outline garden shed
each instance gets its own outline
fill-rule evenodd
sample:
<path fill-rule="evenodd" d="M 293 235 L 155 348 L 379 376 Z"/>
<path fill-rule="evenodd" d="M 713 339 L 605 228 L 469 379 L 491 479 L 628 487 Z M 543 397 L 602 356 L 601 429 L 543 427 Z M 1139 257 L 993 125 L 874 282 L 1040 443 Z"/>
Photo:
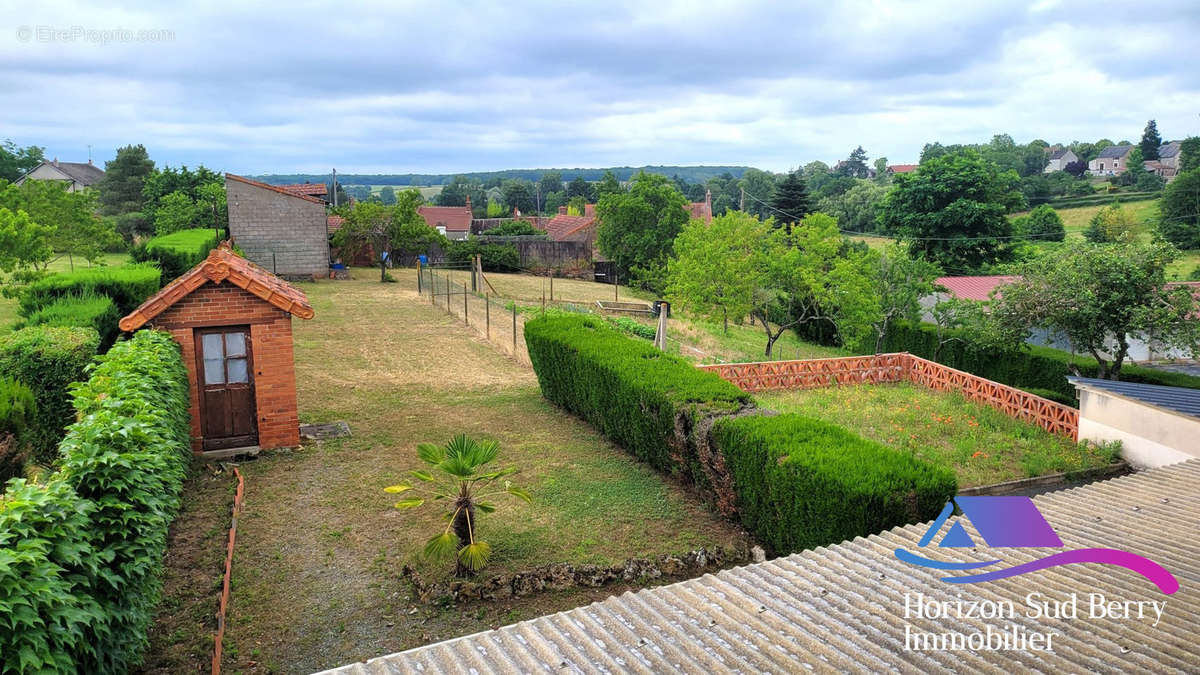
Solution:
<path fill-rule="evenodd" d="M 299 435 L 291 322 L 293 316 L 308 320 L 315 314 L 302 291 L 233 252 L 228 242 L 223 242 L 202 261 L 151 297 L 118 323 L 122 331 L 130 332 L 146 327 L 167 331 L 180 343 L 191 386 L 190 409 L 193 452 L 202 453 L 258 448 L 267 449 L 298 445 Z"/>

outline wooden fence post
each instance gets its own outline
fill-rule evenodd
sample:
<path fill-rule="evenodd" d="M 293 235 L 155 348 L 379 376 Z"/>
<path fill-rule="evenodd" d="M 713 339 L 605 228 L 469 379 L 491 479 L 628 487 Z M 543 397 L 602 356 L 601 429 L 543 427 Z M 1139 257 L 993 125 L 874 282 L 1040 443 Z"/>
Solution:
<path fill-rule="evenodd" d="M 512 317 L 512 324 L 513 346 L 513 354 L 516 355 L 517 335 L 517 309 L 515 301 L 513 302 Z"/>
<path fill-rule="evenodd" d="M 553 286 L 553 276 L 552 272 L 549 281 L 549 294 L 550 300 L 552 303 L 554 299 Z"/>
<path fill-rule="evenodd" d="M 417 288 L 419 297 L 422 292 L 422 275 L 423 269 L 419 258 L 417 261 Z"/>
<path fill-rule="evenodd" d="M 469 327 L 468 314 L 468 294 L 465 285 L 464 286 L 463 296 L 464 300 L 464 321 Z"/>
<path fill-rule="evenodd" d="M 654 345 L 661 351 L 666 351 L 667 347 L 667 319 L 670 306 L 668 302 L 660 301 L 658 306 L 659 310 L 658 324 L 654 341 Z"/>
<path fill-rule="evenodd" d="M 485 335 L 488 340 L 490 340 L 490 298 L 489 294 L 485 292 Z"/>

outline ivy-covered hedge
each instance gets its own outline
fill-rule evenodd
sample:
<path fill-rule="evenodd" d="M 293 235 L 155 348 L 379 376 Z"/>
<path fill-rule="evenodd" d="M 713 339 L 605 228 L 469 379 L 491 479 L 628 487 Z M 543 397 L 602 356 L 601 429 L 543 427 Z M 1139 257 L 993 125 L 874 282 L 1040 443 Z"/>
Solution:
<path fill-rule="evenodd" d="M 161 590 L 161 571 L 168 527 L 176 512 L 189 455 L 188 398 L 187 376 L 177 344 L 165 333 L 141 332 L 103 355 L 88 381 L 74 387 L 74 404 L 80 416 L 61 444 L 62 468 L 43 485 L 32 485 L 21 479 L 10 481 L 0 505 L 0 624 L 12 629 L 0 631 L 0 670 L 7 672 L 52 672 L 125 673 L 137 666 L 147 642 L 147 629 Z"/>
<path fill-rule="evenodd" d="M 743 525 L 772 550 L 782 553 L 821 546 L 879 532 L 903 523 L 918 522 L 936 517 L 946 501 L 956 493 L 957 483 L 953 472 L 863 438 L 839 426 L 794 414 L 771 416 L 758 415 L 718 420 L 712 430 L 714 442 L 721 450 L 737 491 L 739 516 Z"/>
<path fill-rule="evenodd" d="M 684 443 L 676 428 L 686 429 L 703 417 L 736 412 L 752 404 L 748 395 L 715 374 L 697 369 L 684 359 L 663 353 L 645 341 L 630 339 L 609 326 L 601 317 L 586 315 L 560 315 L 536 319 L 525 323 L 525 342 L 544 397 L 589 422 L 610 439 L 661 471 L 695 478 L 696 467 L 688 466 L 680 445 Z"/>
<path fill-rule="evenodd" d="M 1045 392 L 1057 393 L 1053 400 L 1077 402 L 1076 390 L 1065 378 L 1074 374 L 1073 367 L 1084 377 L 1095 377 L 1098 373 L 1098 364 L 1092 357 L 1074 356 L 1061 350 L 1039 346 L 1026 346 L 1011 354 L 973 347 L 967 335 L 951 330 L 948 335 L 962 338 L 943 344 L 939 352 L 936 327 L 929 324 L 914 325 L 907 322 L 896 322 L 890 328 L 882 347 L 883 352 L 908 352 L 972 374 L 1048 397 Z M 1125 365 L 1120 372 L 1120 378 L 1124 381 L 1200 389 L 1200 378 L 1182 373 Z M 863 345 L 855 351 L 870 354 L 874 345 Z"/>
<path fill-rule="evenodd" d="M 626 337 L 598 316 L 560 315 L 530 320 L 525 327 L 526 344 L 544 397 L 586 420 L 610 439 L 658 469 L 696 483 L 726 515 L 735 513 L 754 535 L 780 553 L 829 544 L 937 515 L 945 500 L 955 492 L 954 474 L 865 439 L 839 427 L 796 415 L 770 416 L 754 414 L 752 398 L 712 372 L 700 370 L 685 360 L 664 354 L 640 339 Z"/>
<path fill-rule="evenodd" d="M 154 264 L 142 264 L 88 268 L 71 272 L 54 274 L 32 283 L 23 290 L 19 298 L 19 312 L 24 318 L 64 296 L 92 296 L 101 295 L 111 297 L 121 315 L 129 313 L 160 288 L 161 272 Z"/>
<path fill-rule="evenodd" d="M 95 329 L 100 337 L 100 351 L 106 351 L 112 344 L 119 333 L 118 323 L 121 317 L 115 304 L 108 296 L 98 295 L 88 296 L 64 296 L 33 312 L 22 322 L 19 326 L 48 326 L 89 327 Z"/>
<path fill-rule="evenodd" d="M 181 275 L 205 259 L 209 252 L 219 244 L 220 238 L 216 230 L 207 228 L 181 230 L 173 233 L 152 238 L 141 243 L 132 250 L 131 257 L 136 262 L 154 262 L 161 269 L 164 280 L 171 280 Z"/>
<path fill-rule="evenodd" d="M 57 445 L 64 435 L 64 429 L 76 419 L 68 386 L 72 383 L 85 379 L 85 370 L 97 353 L 100 341 L 98 333 L 91 328 L 44 326 L 25 328 L 0 336 L 0 372 L 24 383 L 33 391 L 36 399 L 37 413 L 26 437 L 37 461 L 47 464 L 57 460 Z"/>

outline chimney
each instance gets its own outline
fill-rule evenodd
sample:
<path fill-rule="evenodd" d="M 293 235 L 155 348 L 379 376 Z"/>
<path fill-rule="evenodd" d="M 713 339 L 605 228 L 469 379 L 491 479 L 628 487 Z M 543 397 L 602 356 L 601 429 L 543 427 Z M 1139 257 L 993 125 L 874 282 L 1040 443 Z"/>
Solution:
<path fill-rule="evenodd" d="M 56 156 L 53 160 L 53 164 L 56 168 L 59 166 L 59 162 Z"/>
<path fill-rule="evenodd" d="M 89 158 L 88 161 L 88 165 L 93 165 L 93 162 L 91 158 Z"/>
<path fill-rule="evenodd" d="M 568 211 L 568 207 L 564 205 L 565 206 L 559 206 L 558 209 L 558 214 L 561 215 L 567 215 Z"/>
<path fill-rule="evenodd" d="M 466 208 L 471 211 L 472 207 L 471 200 L 469 195 L 467 195 L 466 198 Z"/>
<path fill-rule="evenodd" d="M 711 195 L 711 190 L 706 189 L 705 202 L 707 210 L 711 213 L 712 204 Z"/>

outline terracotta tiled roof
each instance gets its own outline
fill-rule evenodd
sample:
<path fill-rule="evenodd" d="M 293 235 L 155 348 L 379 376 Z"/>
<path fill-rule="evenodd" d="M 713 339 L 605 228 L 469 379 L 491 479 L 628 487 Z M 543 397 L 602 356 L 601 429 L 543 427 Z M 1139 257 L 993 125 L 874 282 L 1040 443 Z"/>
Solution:
<path fill-rule="evenodd" d="M 996 275 L 994 276 L 972 276 L 942 277 L 937 279 L 936 283 L 946 288 L 955 298 L 977 300 L 988 300 L 992 290 L 998 286 L 1018 280 L 1021 277 Z"/>
<path fill-rule="evenodd" d="M 595 224 L 596 220 L 594 216 L 577 216 L 558 214 L 546 223 L 544 228 L 551 240 L 558 241 L 564 241 L 574 238 L 580 238 L 587 228 Z"/>
<path fill-rule="evenodd" d="M 306 183 L 302 184 L 293 184 L 276 186 L 286 190 L 298 194 L 320 197 L 327 195 L 328 191 L 328 187 L 322 183 Z"/>
<path fill-rule="evenodd" d="M 893 173 L 907 173 L 915 171 L 919 165 L 913 164 L 900 164 L 896 165 L 891 165 L 886 168 Z"/>
<path fill-rule="evenodd" d="M 339 230 L 345 223 L 345 217 L 334 215 L 329 215 L 327 218 L 327 230 L 329 233 L 333 233 Z"/>
<path fill-rule="evenodd" d="M 324 205 L 324 201 L 308 195 L 290 191 L 282 187 L 267 184 L 234 174 L 226 173 L 225 176 L 227 180 L 233 180 L 257 187 L 277 192 L 289 196 L 303 199 Z"/>
<path fill-rule="evenodd" d="M 472 215 L 471 209 L 465 206 L 456 207 L 420 206 L 418 211 L 430 227 L 443 227 L 448 231 L 465 232 L 470 230 Z"/>
<path fill-rule="evenodd" d="M 303 292 L 262 268 L 234 253 L 228 242 L 222 242 L 205 260 L 170 283 L 119 322 L 120 329 L 127 332 L 134 331 L 206 283 L 218 284 L 226 281 L 299 318 L 308 319 L 313 317 L 314 311 Z"/>
<path fill-rule="evenodd" d="M 712 213 L 710 204 L 707 202 L 690 203 L 685 207 L 689 214 L 689 218 L 702 220 L 707 223 L 712 221 Z"/>

